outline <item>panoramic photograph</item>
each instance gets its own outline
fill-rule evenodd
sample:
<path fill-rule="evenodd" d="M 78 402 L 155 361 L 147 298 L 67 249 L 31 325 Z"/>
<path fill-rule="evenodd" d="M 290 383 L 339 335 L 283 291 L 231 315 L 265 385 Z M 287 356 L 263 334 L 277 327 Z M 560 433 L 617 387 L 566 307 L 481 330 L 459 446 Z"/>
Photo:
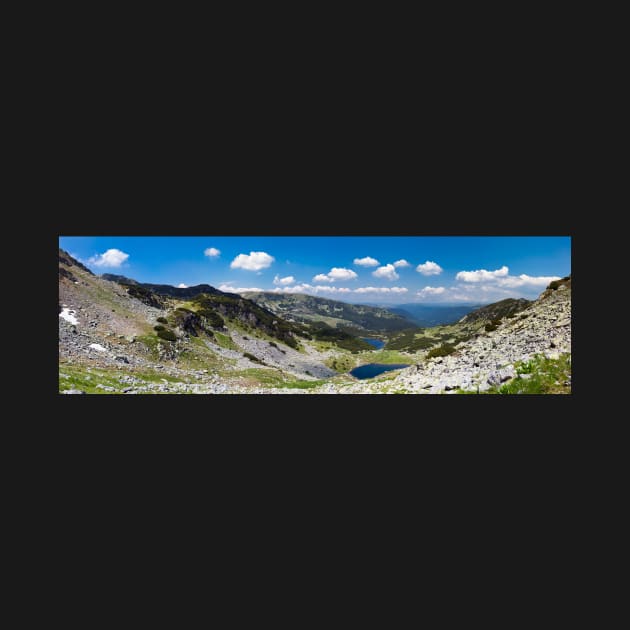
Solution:
<path fill-rule="evenodd" d="M 187 236 L 59 236 L 59 394 L 428 394 L 433 395 L 500 394 L 571 394 L 571 238 L 555 236 Z"/>

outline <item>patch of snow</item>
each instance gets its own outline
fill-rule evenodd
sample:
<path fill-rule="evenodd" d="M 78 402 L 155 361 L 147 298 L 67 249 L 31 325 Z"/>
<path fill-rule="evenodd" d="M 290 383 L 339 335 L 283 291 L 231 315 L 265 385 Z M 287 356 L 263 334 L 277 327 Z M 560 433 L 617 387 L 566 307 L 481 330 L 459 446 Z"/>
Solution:
<path fill-rule="evenodd" d="M 107 352 L 107 349 L 101 345 L 96 343 L 91 343 L 93 344 L 89 344 L 89 347 L 101 352 Z"/>
<path fill-rule="evenodd" d="M 78 320 L 76 317 L 76 311 L 72 310 L 68 308 L 64 308 L 60 314 L 59 312 L 59 317 L 74 325 L 78 325 Z"/>

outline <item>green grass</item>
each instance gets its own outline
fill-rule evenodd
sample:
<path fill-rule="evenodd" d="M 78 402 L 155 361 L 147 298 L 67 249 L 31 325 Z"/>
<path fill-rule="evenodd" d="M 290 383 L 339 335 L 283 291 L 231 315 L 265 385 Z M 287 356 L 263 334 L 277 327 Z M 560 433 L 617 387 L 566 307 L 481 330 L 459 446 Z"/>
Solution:
<path fill-rule="evenodd" d="M 571 379 L 571 354 L 563 354 L 557 359 L 549 359 L 540 354 L 525 362 L 519 362 L 514 365 L 518 376 L 505 384 L 479 393 L 486 394 L 571 394 L 571 385 L 563 384 Z M 476 394 L 476 391 L 457 390 L 457 394 Z M 519 378 L 523 374 L 532 375 L 528 378 Z"/>
<path fill-rule="evenodd" d="M 325 360 L 325 365 L 330 368 L 338 372 L 348 372 L 356 366 L 356 357 L 348 355 L 336 355 Z"/>
<path fill-rule="evenodd" d="M 249 380 L 256 381 L 258 385 L 273 386 L 271 387 L 281 386 L 285 382 L 284 375 L 275 369 L 251 368 L 248 369 L 236 371 L 230 374 L 233 378 L 238 377 L 243 377 Z"/>
<path fill-rule="evenodd" d="M 159 356 L 158 345 L 160 342 L 159 338 L 153 334 L 138 336 L 135 341 L 145 346 L 147 350 L 148 355 L 154 360 L 158 360 Z"/>
<path fill-rule="evenodd" d="M 455 352 L 456 348 L 452 345 L 447 343 L 443 343 L 442 345 L 436 348 L 431 349 L 427 354 L 427 359 L 435 357 L 442 357 L 447 356 Z"/>
<path fill-rule="evenodd" d="M 526 374 L 531 375 L 529 379 L 516 378 L 498 388 L 496 393 L 503 394 L 571 394 L 571 385 L 563 384 L 571 379 L 571 354 L 564 354 L 558 359 L 549 359 L 539 355 L 525 363 L 520 363 L 515 366 L 517 374 Z"/>
<path fill-rule="evenodd" d="M 214 336 L 218 345 L 223 348 L 228 349 L 234 350 L 238 351 L 239 349 L 230 336 L 215 331 Z"/>
<path fill-rule="evenodd" d="M 414 358 L 392 350 L 378 350 L 362 356 L 362 359 L 369 363 L 392 364 L 410 364 L 414 363 Z"/>
<path fill-rule="evenodd" d="M 309 381 L 301 380 L 296 380 L 294 381 L 287 381 L 276 386 L 282 388 L 305 389 L 313 389 L 318 387 L 328 382 L 324 380 Z"/>
<path fill-rule="evenodd" d="M 85 366 L 76 366 L 62 363 L 59 367 L 59 392 L 71 389 L 76 389 L 84 391 L 88 394 L 109 394 L 122 393 L 123 388 L 140 386 L 144 383 L 127 384 L 119 382 L 122 376 L 133 376 L 146 383 L 161 383 L 165 380 L 171 383 L 182 382 L 180 378 L 174 377 L 159 371 L 149 370 L 126 370 L 95 368 L 89 368 Z M 114 387 L 116 391 L 110 392 L 96 387 L 100 384 L 105 386 Z"/>

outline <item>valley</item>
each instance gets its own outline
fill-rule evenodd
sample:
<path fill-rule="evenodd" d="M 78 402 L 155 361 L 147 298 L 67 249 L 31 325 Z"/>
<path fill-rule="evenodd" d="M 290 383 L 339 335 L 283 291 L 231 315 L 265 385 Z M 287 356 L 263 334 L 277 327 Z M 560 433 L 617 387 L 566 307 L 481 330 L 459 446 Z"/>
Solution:
<path fill-rule="evenodd" d="M 571 276 L 551 284 L 536 301 L 505 299 L 468 313 L 452 324 L 421 328 L 410 318 L 387 309 L 298 294 L 256 292 L 228 293 L 206 284 L 188 287 L 140 283 L 124 276 L 110 274 L 96 275 L 65 251 L 59 249 L 59 392 L 71 394 L 256 394 L 415 393 L 424 394 L 481 393 L 519 393 L 519 387 L 559 393 L 570 393 L 571 317 Z M 375 364 L 393 368 L 370 378 L 356 379 L 350 371 Z"/>

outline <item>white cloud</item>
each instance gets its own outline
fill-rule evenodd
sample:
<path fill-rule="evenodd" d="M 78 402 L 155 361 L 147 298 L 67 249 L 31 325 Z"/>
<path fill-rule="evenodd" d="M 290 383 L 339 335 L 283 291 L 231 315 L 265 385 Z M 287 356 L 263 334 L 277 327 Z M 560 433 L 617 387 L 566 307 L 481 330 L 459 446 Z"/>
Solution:
<path fill-rule="evenodd" d="M 311 288 L 316 292 L 342 293 L 349 293 L 353 291 L 349 288 L 343 287 L 325 286 L 318 285 Z"/>
<path fill-rule="evenodd" d="M 179 288 L 188 288 L 188 285 L 184 284 L 185 283 L 181 283 L 176 287 Z"/>
<path fill-rule="evenodd" d="M 229 266 L 233 269 L 242 269 L 252 271 L 258 271 L 270 267 L 275 260 L 276 259 L 265 252 L 256 252 L 252 251 L 249 255 L 243 254 L 237 255 Z"/>
<path fill-rule="evenodd" d="M 408 289 L 404 287 L 361 287 L 354 290 L 355 293 L 363 294 L 364 293 L 404 293 L 408 292 Z"/>
<path fill-rule="evenodd" d="M 407 260 L 403 259 L 394 262 L 393 264 L 395 268 L 408 267 L 410 266 L 410 264 Z"/>
<path fill-rule="evenodd" d="M 355 294 L 376 293 L 391 293 L 396 294 L 407 293 L 408 289 L 404 287 L 361 287 L 354 289 L 346 287 L 340 287 L 324 285 L 312 285 L 307 283 L 303 283 L 292 286 L 274 288 L 269 292 L 278 293 L 312 293 L 316 294 L 321 293 L 344 294 L 357 293 Z M 220 290 L 224 290 L 221 286 Z"/>
<path fill-rule="evenodd" d="M 372 276 L 379 278 L 384 278 L 393 281 L 399 279 L 399 275 L 396 273 L 395 268 L 393 264 L 389 264 L 382 266 L 372 272 Z"/>
<path fill-rule="evenodd" d="M 281 279 L 277 273 L 274 278 L 273 283 L 276 285 L 290 285 L 295 283 L 296 282 L 294 277 L 293 276 L 289 276 L 282 278 Z"/>
<path fill-rule="evenodd" d="M 485 282 L 508 276 L 509 268 L 505 265 L 494 271 L 488 271 L 483 269 L 472 271 L 461 271 L 457 273 L 456 280 L 466 282 Z"/>
<path fill-rule="evenodd" d="M 264 289 L 257 287 L 248 287 L 250 288 L 242 287 L 234 287 L 230 284 L 223 283 L 217 288 L 221 291 L 231 293 L 236 293 L 238 294 L 246 292 L 263 292 Z"/>
<path fill-rule="evenodd" d="M 491 283 L 490 286 L 486 285 L 478 287 L 482 290 L 498 292 L 500 287 L 508 289 L 519 288 L 545 288 L 551 281 L 558 280 L 559 276 L 530 276 L 526 274 L 521 274 L 518 276 L 513 276 L 509 275 L 509 268 L 505 265 L 494 271 L 488 271 L 483 269 L 472 271 L 461 271 L 456 276 L 456 280 L 468 283 Z"/>
<path fill-rule="evenodd" d="M 91 257 L 88 261 L 91 264 L 100 267 L 120 267 L 129 257 L 129 255 L 117 249 L 109 249 L 102 254 Z"/>
<path fill-rule="evenodd" d="M 358 277 L 356 273 L 352 270 L 344 268 L 336 268 L 334 266 L 328 274 L 319 274 L 313 277 L 313 282 L 323 282 L 346 281 L 354 279 Z"/>
<path fill-rule="evenodd" d="M 512 288 L 523 287 L 546 287 L 551 282 L 555 280 L 559 280 L 560 276 L 543 276 L 533 277 L 526 274 L 522 274 L 518 276 L 508 276 L 497 281 L 497 284 L 502 287 Z"/>
<path fill-rule="evenodd" d="M 209 247 L 211 248 L 206 248 L 204 251 L 204 255 L 208 257 L 216 257 L 220 256 L 220 250 L 213 247 Z"/>
<path fill-rule="evenodd" d="M 297 293 L 303 293 L 307 291 L 312 290 L 312 286 L 308 284 L 299 284 L 292 286 L 276 287 L 269 292 L 286 294 Z"/>
<path fill-rule="evenodd" d="M 433 261 L 429 261 L 427 260 L 424 264 L 420 264 L 416 267 L 416 271 L 423 275 L 428 276 L 439 275 L 443 270 L 438 264 Z"/>
<path fill-rule="evenodd" d="M 439 295 L 441 295 L 445 293 L 447 289 L 444 287 L 435 287 L 427 286 L 420 290 L 417 291 L 417 295 L 420 297 L 429 297 Z"/>
<path fill-rule="evenodd" d="M 360 259 L 356 257 L 353 262 L 356 265 L 367 267 L 374 267 L 380 265 L 379 261 L 371 257 L 368 256 Z"/>

